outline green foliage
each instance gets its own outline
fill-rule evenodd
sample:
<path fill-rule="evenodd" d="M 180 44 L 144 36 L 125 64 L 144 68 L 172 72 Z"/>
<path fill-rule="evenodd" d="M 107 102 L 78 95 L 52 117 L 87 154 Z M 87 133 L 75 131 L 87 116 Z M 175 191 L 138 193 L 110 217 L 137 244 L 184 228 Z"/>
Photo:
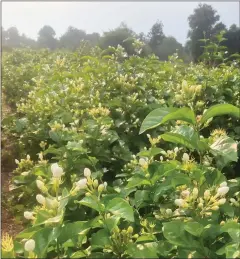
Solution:
<path fill-rule="evenodd" d="M 17 50 L 11 53 L 4 53 L 3 68 L 3 91 L 6 98 L 13 103 L 18 102 L 16 109 L 2 121 L 3 129 L 5 135 L 13 136 L 21 149 L 16 161 L 17 166 L 12 179 L 10 203 L 16 215 L 26 223 L 26 228 L 12 241 L 6 237 L 2 241 L 2 250 L 5 257 L 92 258 L 190 258 L 208 258 L 239 257 L 239 208 L 240 204 L 239 187 L 240 179 L 231 177 L 231 169 L 238 159 L 237 141 L 239 137 L 236 129 L 239 123 L 239 97 L 237 92 L 240 82 L 239 70 L 236 64 L 224 64 L 214 68 L 206 67 L 204 63 L 186 65 L 174 55 L 166 62 L 161 62 L 154 56 L 140 57 L 142 42 L 134 41 L 132 45 L 135 54 L 127 59 L 123 47 L 109 48 L 106 53 L 97 48 L 81 49 L 74 52 L 58 52 Z M 19 97 L 17 89 L 25 93 Z M 15 70 L 15 61 L 19 66 L 19 70 Z M 31 74 L 22 73 L 28 69 Z"/>

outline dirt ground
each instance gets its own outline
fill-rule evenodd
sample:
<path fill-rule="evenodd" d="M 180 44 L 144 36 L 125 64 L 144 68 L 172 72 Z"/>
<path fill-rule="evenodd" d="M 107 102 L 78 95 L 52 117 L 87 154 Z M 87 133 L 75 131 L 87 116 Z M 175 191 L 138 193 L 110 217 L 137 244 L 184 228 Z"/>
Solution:
<path fill-rule="evenodd" d="M 2 236 L 4 233 L 8 233 L 11 236 L 15 236 L 24 228 L 20 225 L 15 223 L 14 219 L 14 215 L 9 211 L 6 205 L 6 201 L 8 196 L 10 180 L 11 178 L 11 173 L 3 170 L 2 172 L 1 170 L 1 204 L 1 226 Z"/>

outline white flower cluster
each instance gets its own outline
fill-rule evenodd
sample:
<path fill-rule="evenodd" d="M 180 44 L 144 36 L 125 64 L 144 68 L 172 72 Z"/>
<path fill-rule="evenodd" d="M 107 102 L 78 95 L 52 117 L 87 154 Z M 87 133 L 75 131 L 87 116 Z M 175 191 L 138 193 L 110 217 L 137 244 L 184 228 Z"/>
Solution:
<path fill-rule="evenodd" d="M 103 184 L 99 184 L 97 179 L 93 180 L 91 177 L 91 171 L 89 168 L 85 168 L 84 171 L 84 176 L 86 177 L 81 179 L 75 183 L 75 187 L 71 192 L 72 195 L 76 195 L 78 191 L 83 190 L 81 189 L 85 189 L 89 192 L 86 193 L 86 195 L 92 194 L 91 193 L 93 189 L 97 189 L 99 193 L 106 189 L 107 185 L 107 184 L 105 181 Z M 91 188 L 92 186 L 94 188 Z M 88 188 L 89 186 L 90 188 Z"/>
<path fill-rule="evenodd" d="M 203 197 L 199 197 L 199 193 L 197 188 L 195 187 L 191 192 L 190 189 L 182 190 L 181 194 L 179 195 L 182 196 L 174 201 L 175 205 L 179 207 L 181 209 L 187 209 L 185 208 L 194 209 L 199 209 L 201 215 L 205 215 L 208 216 L 212 215 L 212 211 L 218 210 L 221 205 L 225 204 L 226 200 L 225 195 L 228 193 L 229 189 L 226 182 L 222 182 L 219 186 L 215 191 L 215 195 L 212 195 L 211 191 L 207 189 L 204 193 Z M 196 203 L 197 204 L 197 208 L 195 208 Z"/>

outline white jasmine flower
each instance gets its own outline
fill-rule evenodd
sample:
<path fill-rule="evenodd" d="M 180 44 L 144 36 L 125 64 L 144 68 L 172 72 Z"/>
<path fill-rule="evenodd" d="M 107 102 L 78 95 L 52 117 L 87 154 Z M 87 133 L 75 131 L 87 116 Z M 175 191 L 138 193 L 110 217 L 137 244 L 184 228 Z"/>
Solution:
<path fill-rule="evenodd" d="M 45 187 L 44 181 L 43 183 L 41 180 L 36 180 L 37 187 L 41 190 Z"/>
<path fill-rule="evenodd" d="M 87 179 L 88 178 L 91 176 L 91 170 L 89 168 L 85 168 L 84 171 L 84 175 Z"/>
<path fill-rule="evenodd" d="M 46 201 L 45 197 L 43 195 L 39 194 L 37 196 L 36 194 L 36 199 L 40 204 L 44 205 Z"/>
<path fill-rule="evenodd" d="M 143 166 L 147 165 L 147 160 L 143 158 L 141 158 L 139 159 L 139 163 L 142 167 Z"/>
<path fill-rule="evenodd" d="M 211 194 L 209 190 L 206 190 L 204 193 L 204 199 L 208 200 L 209 199 Z"/>
<path fill-rule="evenodd" d="M 175 199 L 174 203 L 178 206 L 181 207 L 185 204 L 185 201 L 182 199 Z"/>
<path fill-rule="evenodd" d="M 100 184 L 98 187 L 98 192 L 102 192 L 105 188 L 104 184 Z"/>
<path fill-rule="evenodd" d="M 221 182 L 220 187 L 226 187 L 227 186 L 227 182 L 226 181 L 222 183 Z"/>
<path fill-rule="evenodd" d="M 218 205 L 222 205 L 225 204 L 226 200 L 227 199 L 223 198 L 218 201 Z"/>
<path fill-rule="evenodd" d="M 63 174 L 63 169 L 57 164 L 59 163 L 55 163 L 51 165 L 51 171 L 53 175 L 53 177 L 58 178 L 60 178 Z"/>
<path fill-rule="evenodd" d="M 189 190 L 185 190 L 181 192 L 182 197 L 185 198 L 189 197 L 190 193 L 190 191 Z"/>
<path fill-rule="evenodd" d="M 35 248 L 35 241 L 32 239 L 30 239 L 25 243 L 24 248 L 27 252 L 32 252 Z"/>
<path fill-rule="evenodd" d="M 218 187 L 217 194 L 219 196 L 223 196 L 228 193 L 229 189 L 229 187 L 228 186 L 224 186 L 219 188 Z"/>
<path fill-rule="evenodd" d="M 186 153 L 184 153 L 182 159 L 183 162 L 185 162 L 189 161 L 189 155 Z"/>
<path fill-rule="evenodd" d="M 25 211 L 24 213 L 24 217 L 29 220 L 35 218 L 33 216 L 33 212 Z"/>
<path fill-rule="evenodd" d="M 177 147 L 176 148 L 175 146 L 174 151 L 176 154 L 179 150 L 179 148 Z"/>
<path fill-rule="evenodd" d="M 77 183 L 76 181 L 76 187 L 78 190 L 83 189 L 87 186 L 87 179 L 86 178 L 82 178 L 84 179 L 80 179 Z"/>
<path fill-rule="evenodd" d="M 26 172 L 22 172 L 21 175 L 25 176 L 29 175 L 30 172 L 28 171 L 24 171 Z"/>
<path fill-rule="evenodd" d="M 168 215 L 172 215 L 172 213 L 173 213 L 171 209 L 166 209 L 166 214 Z"/>

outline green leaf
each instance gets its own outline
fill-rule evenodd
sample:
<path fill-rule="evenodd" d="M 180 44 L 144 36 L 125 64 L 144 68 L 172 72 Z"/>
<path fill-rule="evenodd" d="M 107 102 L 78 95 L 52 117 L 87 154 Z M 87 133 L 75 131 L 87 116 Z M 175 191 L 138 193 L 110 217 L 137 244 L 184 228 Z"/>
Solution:
<path fill-rule="evenodd" d="M 53 228 L 45 227 L 45 228 L 40 230 L 35 233 L 32 237 L 35 241 L 35 247 L 34 251 L 37 255 L 38 257 L 43 258 L 45 257 L 47 249 L 51 242 L 56 239 L 59 235 L 60 233 L 59 228 Z"/>
<path fill-rule="evenodd" d="M 215 156 L 217 161 L 220 168 L 221 169 L 230 162 L 235 161 L 236 163 L 238 159 L 237 148 L 237 143 L 231 138 L 227 136 L 225 136 L 218 138 L 210 147 L 210 152 Z"/>
<path fill-rule="evenodd" d="M 196 247 L 196 249 L 199 245 L 198 242 L 195 241 L 190 234 L 185 231 L 184 226 L 184 222 L 180 221 L 171 221 L 173 222 L 163 223 L 163 234 L 166 239 L 171 243 L 178 246 L 187 247 L 191 246 L 192 247 Z"/>
<path fill-rule="evenodd" d="M 190 127 L 186 125 L 182 125 L 178 127 L 173 131 L 172 132 L 172 133 L 176 133 L 181 135 L 187 139 L 188 139 L 195 148 L 196 149 L 198 149 L 198 144 L 199 140 L 197 132 L 191 127 Z"/>
<path fill-rule="evenodd" d="M 127 180 L 128 182 L 128 183 L 126 187 L 127 188 L 132 188 L 137 186 L 146 185 L 150 185 L 151 183 L 144 175 L 138 174 L 136 174 Z"/>
<path fill-rule="evenodd" d="M 199 224 L 201 223 L 195 222 L 186 222 L 184 226 L 184 229 L 191 234 L 197 237 L 200 237 L 204 229 L 203 225 Z"/>
<path fill-rule="evenodd" d="M 103 229 L 100 230 L 92 235 L 91 241 L 91 245 L 92 249 L 98 248 L 100 248 L 98 247 L 103 248 L 107 245 L 111 245 L 110 234 L 107 230 Z"/>
<path fill-rule="evenodd" d="M 187 107 L 182 107 L 184 108 L 180 108 L 177 110 L 172 112 L 165 116 L 161 122 L 161 124 L 162 124 L 168 121 L 173 120 L 179 120 L 187 122 L 194 125 L 196 122 L 196 117 L 194 113 L 191 109 Z"/>
<path fill-rule="evenodd" d="M 53 131 L 49 131 L 49 136 L 53 141 L 58 143 L 59 142 L 61 141 L 61 138 L 57 132 Z"/>
<path fill-rule="evenodd" d="M 104 205 L 99 201 L 98 201 L 96 196 L 92 197 L 94 196 L 87 196 L 83 198 L 79 203 L 81 204 L 89 207 L 100 212 L 104 211 Z"/>
<path fill-rule="evenodd" d="M 77 222 L 69 223 L 68 223 L 61 228 L 61 232 L 59 237 L 58 239 L 59 243 L 63 243 L 70 239 L 75 238 L 73 237 L 77 236 L 81 234 L 84 234 L 86 231 L 90 229 L 88 222 L 84 221 L 75 221 Z"/>
<path fill-rule="evenodd" d="M 163 118 L 167 115 L 173 111 L 178 110 L 175 108 L 158 108 L 149 113 L 145 119 L 143 121 L 140 130 L 139 134 L 141 134 L 147 130 L 150 129 L 154 128 L 160 125 L 162 121 Z"/>
<path fill-rule="evenodd" d="M 144 202 L 145 201 L 149 200 L 149 195 L 150 191 L 146 190 L 139 190 L 135 192 L 135 197 L 134 202 L 135 200 L 135 206 L 138 208 L 142 207 L 141 206 Z"/>
<path fill-rule="evenodd" d="M 189 185 L 191 182 L 191 180 L 189 176 L 183 173 L 180 173 L 176 174 L 176 176 L 172 178 L 171 183 L 174 188 L 180 185 Z"/>
<path fill-rule="evenodd" d="M 87 253 L 83 251 L 78 251 L 74 253 L 69 257 L 72 258 L 81 258 L 86 257 Z"/>
<path fill-rule="evenodd" d="M 158 253 L 158 243 L 156 242 L 149 242 L 151 243 L 139 244 L 131 244 L 128 246 L 127 253 L 133 258 L 159 258 Z"/>
<path fill-rule="evenodd" d="M 239 242 L 235 243 L 229 243 L 224 246 L 218 250 L 216 252 L 217 255 L 221 255 L 226 254 L 226 258 L 239 258 L 240 254 L 240 249 Z"/>
<path fill-rule="evenodd" d="M 43 229 L 39 226 L 35 226 L 28 228 L 24 230 L 18 234 L 17 234 L 16 238 L 19 239 L 30 239 L 35 233 L 41 229 Z"/>
<path fill-rule="evenodd" d="M 121 218 L 117 216 L 113 216 L 104 220 L 104 224 L 107 230 L 110 232 L 116 227 L 120 219 Z"/>
<path fill-rule="evenodd" d="M 192 141 L 185 137 L 179 134 L 175 133 L 168 132 L 170 133 L 165 133 L 161 135 L 161 137 L 164 141 L 171 142 L 176 144 L 180 144 L 190 149 L 196 149 L 196 147 L 194 143 Z"/>
<path fill-rule="evenodd" d="M 133 209 L 126 200 L 125 200 L 121 198 L 114 198 L 108 203 L 106 209 L 115 215 L 119 216 L 126 219 L 127 220 L 131 222 L 134 222 L 134 214 Z"/>
<path fill-rule="evenodd" d="M 209 119 L 216 116 L 225 115 L 230 115 L 235 117 L 240 118 L 240 110 L 236 106 L 229 104 L 218 104 L 209 108 L 203 115 L 200 122 L 202 124 L 208 120 Z"/>
<path fill-rule="evenodd" d="M 221 227 L 221 231 L 224 232 L 228 232 L 228 233 L 235 242 L 239 242 L 240 238 L 240 223 L 238 223 L 233 221 L 229 221 L 227 222 Z"/>

